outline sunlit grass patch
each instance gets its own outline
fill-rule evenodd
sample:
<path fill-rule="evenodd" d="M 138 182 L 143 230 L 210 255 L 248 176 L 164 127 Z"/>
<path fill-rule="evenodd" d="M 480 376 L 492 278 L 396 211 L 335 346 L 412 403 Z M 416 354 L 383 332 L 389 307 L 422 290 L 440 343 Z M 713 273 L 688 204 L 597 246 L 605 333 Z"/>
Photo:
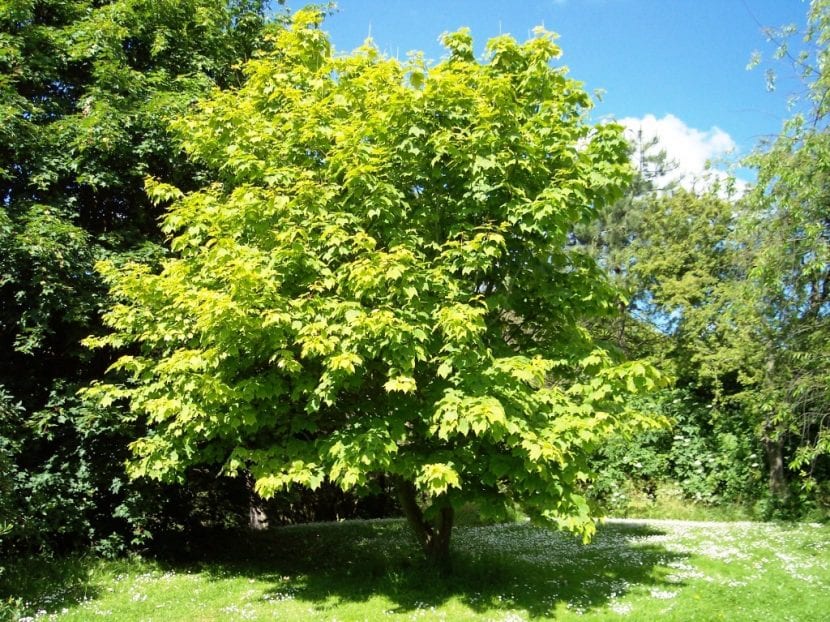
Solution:
<path fill-rule="evenodd" d="M 825 526 L 746 523 L 698 523 L 674 521 L 613 521 L 603 526 L 592 544 L 585 547 L 569 536 L 525 524 L 462 527 L 456 531 L 453 575 L 441 576 L 425 565 L 405 525 L 399 521 L 359 521 L 336 524 L 319 524 L 276 529 L 268 533 L 211 539 L 195 545 L 187 562 L 130 560 L 118 562 L 76 561 L 63 578 L 29 565 L 29 582 L 17 573 L 13 597 L 20 619 L 75 621 L 103 619 L 172 621 L 271 620 L 572 620 L 824 620 L 830 608 L 830 528 Z"/>

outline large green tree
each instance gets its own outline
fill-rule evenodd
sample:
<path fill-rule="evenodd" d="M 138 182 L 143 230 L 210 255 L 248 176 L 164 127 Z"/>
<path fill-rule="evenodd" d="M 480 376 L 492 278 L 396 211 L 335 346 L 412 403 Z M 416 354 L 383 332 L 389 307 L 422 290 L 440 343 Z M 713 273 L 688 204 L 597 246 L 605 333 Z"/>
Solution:
<path fill-rule="evenodd" d="M 575 223 L 593 218 L 601 206 L 618 198 L 631 176 L 627 145 L 617 124 L 587 125 L 588 95 L 553 62 L 560 54 L 551 34 L 541 30 L 524 45 L 505 35 L 488 42 L 486 63 L 474 59 L 472 37 L 464 30 L 442 37 L 449 57 L 430 68 L 416 55 L 406 63 L 380 55 L 370 42 L 349 56 L 333 56 L 317 12 L 300 11 L 269 52 L 245 64 L 246 83 L 240 89 L 216 93 L 176 125 L 191 156 L 217 173 L 220 182 L 191 193 L 150 179 L 147 190 L 157 201 L 173 201 L 163 221 L 174 253 L 157 272 L 143 265 L 100 264 L 117 304 L 105 316 L 112 333 L 90 343 L 131 350 L 115 364 L 124 381 L 90 389 L 106 403 L 125 399 L 135 419 L 148 423 L 148 433 L 134 442 L 131 475 L 175 479 L 190 465 L 208 463 L 225 473 L 250 471 L 263 497 L 295 484 L 314 488 L 326 480 L 361 493 L 374 489 L 381 476 L 394 483 L 402 507 L 428 557 L 446 562 L 455 507 L 467 501 L 521 504 L 530 515 L 589 537 L 595 522 L 579 486 L 589 473 L 589 453 L 614 433 L 652 422 L 630 409 L 626 397 L 660 382 L 658 372 L 638 362 L 615 363 L 580 325 L 586 318 L 615 312 L 615 294 L 592 260 L 568 243 Z"/>
<path fill-rule="evenodd" d="M 62 533 L 71 538 L 100 538 L 118 502 L 118 479 L 126 447 L 120 439 L 121 422 L 94 420 L 75 395 L 78 388 L 101 374 L 109 362 L 106 352 L 93 356 L 80 345 L 80 339 L 98 330 L 106 292 L 93 266 L 102 256 L 154 260 L 164 251 L 147 243 L 162 240 L 157 221 L 160 212 L 143 193 L 144 178 L 148 173 L 189 188 L 198 185 L 201 171 L 185 159 L 167 127 L 169 120 L 212 87 L 234 85 L 241 75 L 235 66 L 263 44 L 264 3 L 257 0 L 110 0 L 3 0 L 0 4 L 0 387 L 0 399 L 17 407 L 0 411 L 15 414 L 15 425 L 0 421 L 4 443 L 15 448 L 15 495 L 20 505 L 13 535 L 41 537 Z"/>
<path fill-rule="evenodd" d="M 789 48 L 784 38 L 790 29 L 771 35 L 779 41 L 778 57 L 790 59 L 803 81 L 805 96 L 794 100 L 797 111 L 775 138 L 761 145 L 746 162 L 758 170 L 758 180 L 747 196 L 724 198 L 726 188 L 696 195 L 684 191 L 647 195 L 629 203 L 619 203 L 604 214 L 601 225 L 588 234 L 604 264 L 618 268 L 635 306 L 629 327 L 644 319 L 665 335 L 654 352 L 676 372 L 679 383 L 713 406 L 710 424 L 716 430 L 725 423 L 740 436 L 751 435 L 765 458 L 766 473 L 772 498 L 792 503 L 792 476 L 806 488 L 825 487 L 818 496 L 807 490 L 807 496 L 827 502 L 830 353 L 827 346 L 830 285 L 830 219 L 828 215 L 828 72 L 830 2 L 815 0 L 810 6 L 805 44 Z"/>
<path fill-rule="evenodd" d="M 830 1 L 812 0 L 808 14 L 808 28 L 802 45 L 792 47 L 782 38 L 776 56 L 790 59 L 804 86 L 804 95 L 795 100 L 796 112 L 773 141 L 761 146 L 748 162 L 758 169 L 758 184 L 749 198 L 750 211 L 745 225 L 756 251 L 750 275 L 755 286 L 752 301 L 758 311 L 760 331 L 755 347 L 764 353 L 756 380 L 761 398 L 757 406 L 764 414 L 767 441 L 773 458 L 782 463 L 778 487 L 784 492 L 783 471 L 785 461 L 810 486 L 820 482 L 826 489 L 830 468 L 830 270 L 830 95 Z M 784 455 L 783 448 L 793 444 L 798 448 L 794 454 Z"/>
<path fill-rule="evenodd" d="M 710 192 L 699 194 L 677 189 L 672 194 L 654 195 L 635 206 L 640 215 L 631 219 L 639 225 L 631 231 L 631 240 L 622 253 L 627 265 L 627 279 L 636 302 L 637 317 L 631 321 L 646 322 L 659 337 L 650 342 L 647 354 L 676 377 L 677 387 L 690 406 L 679 421 L 694 415 L 700 441 L 719 448 L 721 466 L 710 477 L 709 500 L 722 499 L 726 488 L 730 490 L 729 500 L 746 500 L 757 478 L 745 466 L 754 462 L 759 473 L 761 461 L 749 457 L 762 448 L 763 418 L 757 411 L 759 370 L 764 369 L 763 350 L 758 344 L 763 328 L 754 299 L 758 284 L 748 279 L 755 251 L 738 228 L 744 204 Z M 672 450 L 675 466 L 686 461 L 688 440 L 680 437 Z M 677 394 L 669 392 L 669 402 L 675 402 Z M 662 406 L 676 411 L 669 403 Z M 776 473 L 773 461 L 769 467 Z"/>
<path fill-rule="evenodd" d="M 595 256 L 620 288 L 622 313 L 614 322 L 591 323 L 592 333 L 624 351 L 628 356 L 647 358 L 675 377 L 676 387 L 650 395 L 643 407 L 667 414 L 675 425 L 675 430 L 650 431 L 634 439 L 625 439 L 604 448 L 597 468 L 602 472 L 594 494 L 621 501 L 621 488 L 658 495 L 662 486 L 679 489 L 692 498 L 709 502 L 729 501 L 754 502 L 763 492 L 757 484 L 762 475 L 759 417 L 749 407 L 755 386 L 749 379 L 757 367 L 757 346 L 752 344 L 753 327 L 758 326 L 756 314 L 747 301 L 748 277 L 753 250 L 737 237 L 742 204 L 727 193 L 734 184 L 726 183 L 697 194 L 683 189 L 677 184 L 660 184 L 670 164 L 656 141 L 645 142 L 637 135 L 631 147 L 639 170 L 624 199 L 604 208 L 598 219 L 577 231 L 577 241 Z"/>

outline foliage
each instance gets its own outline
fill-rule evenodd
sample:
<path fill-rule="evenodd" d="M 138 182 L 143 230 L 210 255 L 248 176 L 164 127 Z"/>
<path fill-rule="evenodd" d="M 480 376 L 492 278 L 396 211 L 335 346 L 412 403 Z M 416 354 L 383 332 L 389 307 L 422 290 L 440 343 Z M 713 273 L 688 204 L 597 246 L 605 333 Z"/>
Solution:
<path fill-rule="evenodd" d="M 718 408 L 704 403 L 688 389 L 675 388 L 655 394 L 644 408 L 655 408 L 672 423 L 671 429 L 645 431 L 631 438 L 619 438 L 605 445 L 599 452 L 594 467 L 598 474 L 590 489 L 591 495 L 613 514 L 629 512 L 639 497 L 655 501 L 659 495 L 672 490 L 684 500 L 710 506 L 738 505 L 750 508 L 763 494 L 761 483 L 762 449 L 753 430 L 747 426 L 741 412 Z"/>
<path fill-rule="evenodd" d="M 750 274 L 756 285 L 754 300 L 764 331 L 756 346 L 764 352 L 767 364 L 757 382 L 768 427 L 781 443 L 795 438 L 796 452 L 788 457 L 788 467 L 797 471 L 806 487 L 816 486 L 830 475 L 830 430 L 827 424 L 830 407 L 830 358 L 828 348 L 830 333 L 830 216 L 827 209 L 830 174 L 830 129 L 828 125 L 830 77 L 828 62 L 830 35 L 830 4 L 825 0 L 812 0 L 808 14 L 809 25 L 802 51 L 790 50 L 787 40 L 779 40 L 778 57 L 791 59 L 805 86 L 805 96 L 795 102 L 797 112 L 786 123 L 776 139 L 758 149 L 748 162 L 758 169 L 758 182 L 749 202 L 750 209 L 745 226 L 757 250 Z"/>
<path fill-rule="evenodd" d="M 590 101 L 578 84 L 550 63 L 560 54 L 551 34 L 542 30 L 524 45 L 505 35 L 488 42 L 488 63 L 476 62 L 467 31 L 443 35 L 450 56 L 429 69 L 418 55 L 404 63 L 381 56 L 370 42 L 349 56 L 334 57 L 314 11 L 297 12 L 292 27 L 275 35 L 272 50 L 245 64 L 246 83 L 237 90 L 217 92 L 177 124 L 188 152 L 218 174 L 220 182 L 191 193 L 150 179 L 147 191 L 157 202 L 172 202 L 163 222 L 174 252 L 158 273 L 142 265 L 99 264 L 117 302 L 105 316 L 112 334 L 89 340 L 95 347 L 131 347 L 113 366 L 125 380 L 91 389 L 104 406 L 124 400 L 149 432 L 134 442 L 130 474 L 173 481 L 190 465 L 208 463 L 229 474 L 250 470 L 258 493 L 267 497 L 296 484 L 314 489 L 327 480 L 346 490 L 373 491 L 382 473 L 396 484 L 401 503 L 428 554 L 446 557 L 453 509 L 470 500 L 521 504 L 530 515 L 589 537 L 595 524 L 577 483 L 586 477 L 588 455 L 615 431 L 656 423 L 628 407 L 626 396 L 656 387 L 662 379 L 653 368 L 639 362 L 617 363 L 593 342 L 579 322 L 614 312 L 614 293 L 591 260 L 567 241 L 574 224 L 594 217 L 600 207 L 619 196 L 630 176 L 626 143 L 617 124 L 586 125 L 583 118 Z"/>
<path fill-rule="evenodd" d="M 20 417 L 19 413 L 21 409 L 20 405 L 12 402 L 11 398 L 0 385 L 0 546 L 3 546 L 5 538 L 13 531 L 18 503 L 15 497 L 17 493 L 15 484 L 17 479 L 18 471 L 14 460 L 19 450 L 18 445 L 11 433 L 18 424 Z M 0 559 L 0 578 L 5 570 L 2 561 Z"/>
<path fill-rule="evenodd" d="M 827 466 L 821 458 L 822 418 L 826 412 L 826 345 L 822 340 L 827 310 L 820 290 L 825 274 L 812 275 L 820 281 L 798 283 L 799 268 L 824 252 L 813 245 L 802 255 L 782 242 L 800 234 L 780 231 L 776 218 L 790 219 L 769 206 L 773 196 L 759 190 L 742 200 L 722 198 L 713 192 L 699 195 L 677 190 L 641 198 L 628 205 L 626 237 L 610 249 L 625 268 L 619 277 L 631 294 L 628 324 L 636 339 L 619 332 L 616 341 L 625 347 L 636 343 L 633 355 L 647 356 L 677 376 L 677 386 L 693 399 L 686 403 L 687 412 L 679 413 L 678 425 L 693 424 L 684 433 L 691 443 L 660 448 L 653 443 L 667 435 L 645 434 L 628 456 L 607 454 L 605 489 L 620 485 L 623 470 L 636 490 L 640 474 L 629 465 L 652 463 L 651 476 L 661 469 L 689 499 L 746 503 L 748 491 L 764 497 L 755 485 L 761 470 L 766 471 L 772 512 L 791 514 L 806 511 L 822 498 Z M 809 489 L 795 496 L 786 471 L 809 463 L 813 470 L 803 469 L 799 479 Z M 715 480 L 679 467 L 683 464 L 719 464 Z M 814 188 L 817 182 L 798 177 L 797 188 Z M 811 204 L 805 196 L 796 201 L 802 211 Z M 794 177 L 797 166 L 790 161 L 787 174 Z M 640 485 L 653 488 L 653 477 Z M 666 403 L 652 405 L 664 412 Z M 766 206 L 759 212 L 761 199 Z"/>
<path fill-rule="evenodd" d="M 649 402 L 651 407 L 672 417 L 684 430 L 685 443 L 672 443 L 667 433 L 645 433 L 617 453 L 611 444 L 599 468 L 601 485 L 593 492 L 607 501 L 611 492 L 623 504 L 627 497 L 623 486 L 653 496 L 658 488 L 671 484 L 687 498 L 699 501 L 746 504 L 749 491 L 760 497 L 765 496 L 756 486 L 760 472 L 767 471 L 771 495 L 786 499 L 790 492 L 783 467 L 810 442 L 810 430 L 791 428 L 788 437 L 779 419 L 789 408 L 778 397 L 795 385 L 791 374 L 798 368 L 786 360 L 794 345 L 786 327 L 776 324 L 782 317 L 765 302 L 772 290 L 758 275 L 764 256 L 781 256 L 764 238 L 769 231 L 765 215 L 750 219 L 750 201 L 728 194 L 730 187 L 715 188 L 700 195 L 676 188 L 655 189 L 654 181 L 663 167 L 664 157 L 649 152 L 649 145 L 636 145 L 635 152 L 640 154 L 641 171 L 627 198 L 607 208 L 595 225 L 580 232 L 578 238 L 614 275 L 626 295 L 627 315 L 612 326 L 603 323 L 591 329 L 632 356 L 645 356 L 674 373 L 687 411 L 679 413 L 667 405 L 675 399 L 672 392 Z M 798 358 L 822 356 L 821 344 L 800 344 Z M 718 464 L 717 473 L 725 478 L 704 476 L 706 464 Z M 645 474 L 633 464 L 649 465 Z M 702 467 L 684 470 L 683 464 Z"/>
<path fill-rule="evenodd" d="M 689 501 L 710 504 L 745 504 L 760 492 L 757 484 L 763 461 L 758 455 L 757 423 L 733 397 L 740 389 L 737 375 L 751 369 L 752 361 L 736 355 L 732 333 L 736 324 L 722 321 L 741 300 L 743 281 L 748 273 L 746 251 L 734 237 L 740 204 L 724 196 L 728 188 L 714 188 L 707 193 L 695 194 L 673 184 L 663 185 L 666 171 L 672 167 L 657 141 L 645 142 L 639 134 L 632 144 L 632 158 L 638 162 L 638 173 L 624 198 L 605 208 L 595 222 L 577 232 L 577 242 L 592 253 L 618 284 L 625 313 L 613 323 L 601 322 L 590 327 L 593 333 L 632 357 L 646 357 L 675 376 L 677 388 L 650 395 L 640 407 L 663 415 L 673 423 L 674 430 L 652 430 L 605 444 L 593 466 L 598 475 L 590 493 L 610 512 L 623 512 L 639 499 L 652 499 L 670 490 Z"/>
<path fill-rule="evenodd" d="M 658 357 L 665 346 L 665 330 L 655 321 L 649 283 L 635 271 L 640 259 L 636 250 L 642 235 L 646 235 L 651 227 L 653 202 L 662 196 L 666 196 L 676 189 L 674 182 L 665 183 L 665 177 L 674 167 L 657 139 L 645 141 L 641 131 L 629 137 L 631 161 L 636 163 L 635 173 L 622 198 L 601 208 L 596 219 L 586 223 L 581 223 L 575 228 L 573 242 L 586 250 L 603 269 L 617 289 L 620 313 L 609 321 L 605 319 L 587 325 L 597 339 L 622 353 L 629 358 Z"/>
<path fill-rule="evenodd" d="M 640 308 L 646 311 L 644 317 L 665 336 L 650 354 L 672 370 L 678 379 L 678 386 L 696 395 L 695 403 L 708 406 L 709 417 L 694 418 L 701 439 L 722 451 L 721 460 L 726 464 L 746 464 L 746 454 L 761 450 L 763 458 L 748 461 L 766 469 L 771 496 L 787 501 L 789 491 L 784 468 L 795 450 L 786 440 L 774 413 L 786 413 L 786 406 L 776 398 L 792 367 L 773 360 L 788 350 L 781 340 L 788 336 L 763 301 L 770 289 L 756 277 L 759 258 L 768 246 L 761 241 L 765 230 L 760 223 L 750 229 L 744 225 L 748 207 L 745 201 L 730 201 L 711 193 L 697 196 L 683 190 L 651 198 L 647 203 L 649 223 L 636 232 L 626 250 L 630 258 L 629 275 L 639 289 Z M 705 489 L 688 490 L 686 474 L 680 474 L 679 487 L 698 499 Z M 744 494 L 732 487 L 737 496 L 728 501 L 744 502 Z M 722 445 L 719 432 L 727 432 L 730 442 Z M 741 477 L 748 487 L 754 478 L 745 472 Z M 675 461 L 683 459 L 683 452 L 672 454 Z M 698 459 L 703 460 L 708 451 L 702 447 Z"/>
<path fill-rule="evenodd" d="M 81 338 L 100 330 L 100 311 L 107 293 L 93 267 L 97 259 L 154 261 L 163 250 L 149 243 L 160 239 L 157 210 L 144 194 L 143 181 L 148 173 L 188 187 L 198 182 L 202 173 L 182 156 L 166 124 L 209 88 L 234 84 L 240 75 L 234 65 L 262 44 L 263 4 L 252 0 L 198 0 L 26 1 L 0 1 L 0 330 L 0 383 L 23 408 L 14 425 L 3 427 L 1 440 L 12 469 L 16 508 L 12 535 L 17 543 L 32 546 L 100 540 L 114 530 L 124 532 L 126 525 L 116 508 L 138 489 L 122 480 L 127 437 L 137 434 L 116 417 L 98 417 L 75 396 L 76 391 L 105 370 L 110 354 L 92 354 L 80 345 Z"/>

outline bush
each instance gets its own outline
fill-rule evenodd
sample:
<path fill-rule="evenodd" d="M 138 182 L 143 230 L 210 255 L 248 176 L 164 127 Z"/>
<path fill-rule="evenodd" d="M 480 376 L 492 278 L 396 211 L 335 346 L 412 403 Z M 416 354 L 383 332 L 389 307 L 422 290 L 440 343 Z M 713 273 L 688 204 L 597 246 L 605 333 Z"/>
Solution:
<path fill-rule="evenodd" d="M 629 438 L 618 438 L 601 448 L 593 465 L 598 477 L 590 489 L 591 498 L 610 513 L 625 513 L 633 507 L 643 507 L 645 502 L 657 502 L 658 493 L 667 494 L 708 506 L 732 504 L 750 505 L 765 494 L 763 462 L 756 438 L 739 413 L 718 410 L 701 401 L 688 389 L 673 389 L 657 394 L 642 407 L 669 418 L 673 425 L 671 429 L 651 430 Z"/>

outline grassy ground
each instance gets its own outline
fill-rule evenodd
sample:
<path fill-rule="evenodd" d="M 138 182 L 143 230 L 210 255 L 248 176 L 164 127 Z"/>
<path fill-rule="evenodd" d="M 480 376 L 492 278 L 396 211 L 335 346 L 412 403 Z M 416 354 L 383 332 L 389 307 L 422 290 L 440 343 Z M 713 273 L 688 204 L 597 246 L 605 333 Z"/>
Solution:
<path fill-rule="evenodd" d="M 684 497 L 682 493 L 678 488 L 668 487 L 659 487 L 654 497 L 648 496 L 642 493 L 632 492 L 628 493 L 627 503 L 622 507 L 610 510 L 610 514 L 616 518 L 623 518 L 627 517 L 664 519 L 668 518 L 687 521 L 709 521 L 726 522 L 762 520 L 763 508 L 755 508 L 734 504 L 714 505 L 696 502 Z"/>
<path fill-rule="evenodd" d="M 0 593 L 10 619 L 77 621 L 99 620 L 176 622 L 258 620 L 339 621 L 388 620 L 653 620 L 826 621 L 830 610 L 830 526 L 741 523 L 699 523 L 651 520 L 610 522 L 602 528 L 592 544 L 585 547 L 566 535 L 523 524 L 457 528 L 454 543 L 454 574 L 441 578 L 424 565 L 404 524 L 399 521 L 375 521 L 299 526 L 233 538 L 216 538 L 197 545 L 188 562 L 132 560 L 112 562 L 79 559 L 50 563 L 23 563 L 8 569 Z"/>

